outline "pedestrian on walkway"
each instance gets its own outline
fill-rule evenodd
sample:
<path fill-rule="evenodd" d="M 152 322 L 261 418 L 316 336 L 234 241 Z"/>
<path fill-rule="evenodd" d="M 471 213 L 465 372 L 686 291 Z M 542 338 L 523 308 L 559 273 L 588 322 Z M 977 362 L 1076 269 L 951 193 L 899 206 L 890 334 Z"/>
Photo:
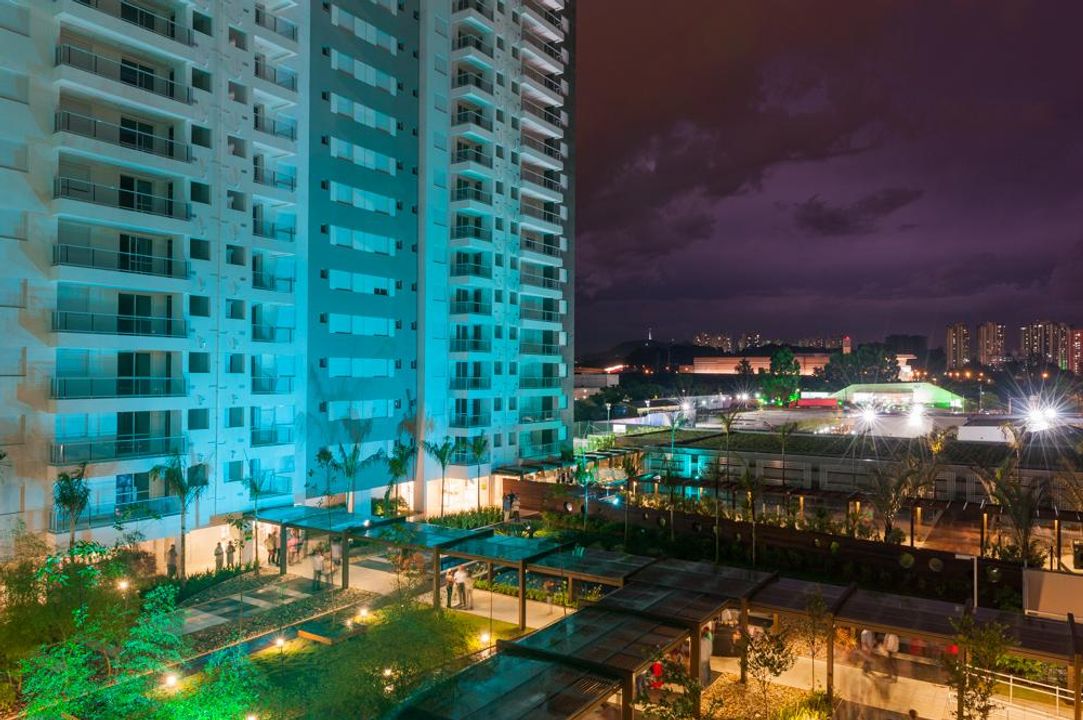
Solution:
<path fill-rule="evenodd" d="M 514 522 L 520 522 L 520 500 L 517 494 L 511 494 L 511 504 L 512 518 Z"/>
<path fill-rule="evenodd" d="M 227 568 L 233 569 L 235 566 L 235 553 L 236 549 L 231 539 L 229 540 L 225 550 Z"/>
<path fill-rule="evenodd" d="M 171 544 L 166 556 L 167 576 L 170 579 L 174 579 L 177 575 L 177 552 L 175 544 Z"/>
<path fill-rule="evenodd" d="M 287 560 L 288 564 L 293 564 L 297 562 L 299 554 L 301 541 L 296 529 L 291 529 L 287 544 Z"/>
<path fill-rule="evenodd" d="M 322 553 L 318 552 L 314 552 L 311 557 L 313 576 L 312 589 L 315 591 L 319 591 L 322 587 L 321 583 L 324 570 L 324 557 Z"/>
<path fill-rule="evenodd" d="M 464 568 L 464 565 L 460 565 L 456 570 L 454 574 L 455 592 L 458 599 L 459 608 L 466 609 L 465 584 L 467 574 Z"/>
<path fill-rule="evenodd" d="M 454 574 L 453 570 L 449 569 L 446 574 L 445 579 L 446 602 L 449 609 L 452 607 L 452 601 L 455 583 Z"/>
<path fill-rule="evenodd" d="M 214 556 L 216 572 L 221 572 L 224 567 L 224 551 L 220 541 L 216 545 L 216 546 L 213 552 Z"/>
<path fill-rule="evenodd" d="M 503 522 L 509 522 L 511 515 L 511 493 L 505 493 L 502 497 Z"/>
<path fill-rule="evenodd" d="M 887 663 L 889 675 L 893 680 L 897 680 L 898 674 L 898 668 L 896 656 L 899 650 L 899 640 L 898 636 L 892 633 L 887 633 L 882 644 L 887 656 Z"/>
<path fill-rule="evenodd" d="M 464 589 L 466 609 L 473 610 L 474 606 L 473 599 L 473 594 L 474 580 L 470 571 L 465 570 Z"/>
<path fill-rule="evenodd" d="M 340 567 L 342 563 L 343 547 L 341 538 L 337 538 L 331 541 L 330 550 L 332 569 L 336 570 Z"/>
<path fill-rule="evenodd" d="M 278 564 L 279 560 L 278 555 L 279 538 L 278 533 L 272 530 L 268 534 L 265 543 L 267 547 L 268 559 L 268 564 L 273 565 Z"/>
<path fill-rule="evenodd" d="M 875 638 L 872 632 L 867 627 L 860 632 L 860 644 L 862 660 L 862 672 L 867 675 L 871 670 L 872 653 L 875 646 Z"/>
<path fill-rule="evenodd" d="M 710 661 L 713 650 L 713 633 L 709 625 L 702 628 L 699 641 L 700 643 L 700 682 L 703 687 L 709 686 L 711 675 Z"/>

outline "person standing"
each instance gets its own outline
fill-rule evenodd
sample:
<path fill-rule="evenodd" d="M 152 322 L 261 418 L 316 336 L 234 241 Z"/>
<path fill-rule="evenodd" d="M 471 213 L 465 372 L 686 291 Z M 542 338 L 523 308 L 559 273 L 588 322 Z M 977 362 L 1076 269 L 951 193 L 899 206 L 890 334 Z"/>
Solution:
<path fill-rule="evenodd" d="M 703 627 L 700 637 L 700 683 L 704 687 L 710 684 L 711 672 L 710 661 L 713 651 L 713 642 L 714 636 L 710 626 Z"/>
<path fill-rule="evenodd" d="M 235 566 L 235 553 L 236 549 L 231 539 L 229 540 L 225 550 L 227 568 L 233 569 Z"/>
<path fill-rule="evenodd" d="M 312 553 L 311 557 L 313 576 L 312 588 L 314 591 L 318 591 L 322 588 L 321 583 L 324 570 L 324 556 L 319 551 Z"/>
<path fill-rule="evenodd" d="M 896 656 L 899 650 L 899 637 L 893 633 L 888 633 L 885 637 L 883 643 L 883 647 L 887 655 L 887 662 L 890 678 L 897 680 L 898 674 L 898 668 Z"/>
<path fill-rule="evenodd" d="M 219 540 L 213 552 L 215 563 L 215 568 L 216 572 L 221 572 L 224 567 L 224 551 L 220 541 Z"/>
<path fill-rule="evenodd" d="M 177 577 L 177 552 L 175 544 L 171 544 L 166 556 L 167 572 L 167 576 L 169 579 L 173 579 Z"/>
<path fill-rule="evenodd" d="M 456 570 L 454 574 L 455 595 L 457 596 L 459 608 L 466 609 L 465 584 L 467 574 L 462 564 Z"/>
<path fill-rule="evenodd" d="M 474 580 L 470 571 L 468 569 L 465 573 L 464 586 L 466 609 L 471 610 L 474 608 L 473 597 L 473 592 Z"/>
<path fill-rule="evenodd" d="M 267 549 L 269 565 L 276 565 L 279 561 L 278 554 L 279 538 L 278 533 L 272 530 L 268 534 L 265 542 Z"/>
<path fill-rule="evenodd" d="M 505 493 L 502 497 L 502 502 L 503 520 L 505 523 L 509 521 L 511 516 L 511 493 Z"/>
<path fill-rule="evenodd" d="M 337 571 L 342 563 L 343 547 L 341 538 L 337 538 L 331 541 L 330 551 L 332 571 Z"/>
<path fill-rule="evenodd" d="M 518 522 L 520 521 L 520 498 L 515 494 L 511 494 L 511 512 L 513 521 Z"/>
<path fill-rule="evenodd" d="M 862 660 L 862 673 L 867 674 L 871 671 L 872 655 L 875 645 L 875 638 L 872 632 L 867 627 L 860 632 L 860 644 Z"/>
<path fill-rule="evenodd" d="M 454 575 L 454 571 L 449 569 L 446 574 L 445 579 L 445 587 L 447 607 L 450 609 L 452 606 L 452 601 L 455 583 Z"/>

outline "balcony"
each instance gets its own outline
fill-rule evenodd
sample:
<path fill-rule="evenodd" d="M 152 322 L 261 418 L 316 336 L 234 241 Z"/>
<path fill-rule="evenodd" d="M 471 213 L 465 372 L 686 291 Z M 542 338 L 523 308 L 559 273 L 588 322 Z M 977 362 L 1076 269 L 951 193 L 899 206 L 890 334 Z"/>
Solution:
<path fill-rule="evenodd" d="M 178 318 L 112 314 L 89 312 L 59 310 L 52 313 L 52 331 L 63 332 L 98 334 L 148 336 L 182 338 L 188 336 L 188 327 L 186 321 Z"/>
<path fill-rule="evenodd" d="M 562 446 L 560 442 L 552 442 L 550 443 L 538 444 L 534 445 L 530 444 L 525 444 L 521 445 L 520 454 L 522 458 L 537 458 L 556 457 L 561 454 Z"/>
<path fill-rule="evenodd" d="M 450 420 L 449 426 L 453 428 L 469 428 L 488 427 L 491 422 L 491 415 L 487 414 L 454 414 Z"/>
<path fill-rule="evenodd" d="M 264 395 L 287 394 L 292 393 L 294 388 L 294 378 L 289 376 L 253 376 L 251 380 L 251 393 L 258 395 Z"/>
<path fill-rule="evenodd" d="M 559 169 L 563 167 L 563 154 L 560 148 L 554 147 L 543 141 L 527 134 L 523 132 L 521 139 L 522 152 L 532 155 L 537 158 L 540 163 L 551 166 L 555 169 Z"/>
<path fill-rule="evenodd" d="M 531 32 L 524 29 L 522 37 L 526 44 L 524 49 L 532 52 L 544 62 L 551 65 L 555 71 L 560 71 L 568 59 L 566 53 L 557 45 L 541 38 Z"/>
<path fill-rule="evenodd" d="M 54 182 L 54 197 L 79 201 L 128 210 L 135 212 L 184 220 L 191 220 L 191 208 L 188 203 L 176 201 L 171 198 L 110 186 L 105 186 L 82 180 L 58 177 Z"/>
<path fill-rule="evenodd" d="M 115 461 L 151 457 L 167 456 L 175 454 L 184 454 L 187 450 L 187 440 L 185 436 L 157 437 L 128 437 L 107 436 L 53 442 L 50 447 L 50 466 Z"/>
<path fill-rule="evenodd" d="M 175 496 L 150 497 L 148 493 L 131 492 L 127 494 L 124 500 L 118 499 L 113 502 L 90 502 L 78 517 L 76 524 L 77 530 L 112 526 L 121 523 L 179 515 L 180 511 L 180 499 Z M 71 526 L 70 515 L 61 507 L 54 507 L 50 516 L 50 533 L 57 534 L 69 532 Z"/>
<path fill-rule="evenodd" d="M 191 162 L 192 158 L 191 148 L 188 144 L 172 141 L 167 138 L 102 121 L 95 118 L 66 111 L 62 111 L 55 114 L 55 132 L 66 132 L 102 141 L 113 145 L 184 162 Z"/>
<path fill-rule="evenodd" d="M 135 5 L 124 0 L 75 0 L 79 3 L 97 10 L 112 17 L 117 18 L 162 37 L 174 40 L 186 46 L 195 46 L 193 30 L 179 25 L 169 18 L 157 14 L 143 7 Z"/>
<path fill-rule="evenodd" d="M 257 113 L 254 117 L 254 129 L 265 134 L 293 141 L 296 140 L 297 131 L 295 122 L 291 120 L 271 118 Z"/>
<path fill-rule="evenodd" d="M 265 28 L 289 40 L 293 41 L 297 41 L 297 27 L 294 23 L 270 13 L 262 5 L 256 5 L 255 10 L 255 21 L 258 26 Z"/>
<path fill-rule="evenodd" d="M 493 83 L 479 74 L 460 71 L 455 77 L 452 84 L 453 88 L 475 88 L 483 94 L 475 93 L 469 93 L 486 99 L 491 98 L 493 91 Z"/>
<path fill-rule="evenodd" d="M 294 329 L 261 324 L 254 324 L 252 327 L 252 340 L 255 342 L 278 343 L 288 343 L 293 341 Z"/>
<path fill-rule="evenodd" d="M 294 280 L 291 278 L 277 277 L 269 273 L 263 272 L 253 272 L 252 279 L 252 287 L 255 289 L 286 293 L 292 293 L 294 286 Z"/>
<path fill-rule="evenodd" d="M 557 278 L 543 276 L 545 275 L 526 274 L 520 273 L 520 280 L 521 284 L 545 289 L 560 291 L 561 281 Z"/>
<path fill-rule="evenodd" d="M 486 242 L 492 242 L 492 232 L 484 228 L 471 225 L 456 226 L 452 228 L 450 233 L 451 239 L 456 240 L 474 239 Z"/>
<path fill-rule="evenodd" d="M 452 157 L 452 163 L 473 163 L 488 168 L 492 168 L 493 164 L 492 156 L 477 148 L 461 148 L 456 150 Z"/>
<path fill-rule="evenodd" d="M 449 386 L 451 390 L 486 390 L 491 388 L 491 379 L 488 377 L 452 377 L 449 382 Z"/>
<path fill-rule="evenodd" d="M 90 268 L 182 279 L 190 277 L 190 266 L 189 261 L 162 256 L 149 255 L 65 244 L 58 244 L 53 246 L 53 265 Z"/>
<path fill-rule="evenodd" d="M 56 377 L 51 380 L 51 398 L 56 399 L 134 398 L 181 397 L 187 395 L 187 380 L 182 377 L 131 377 Z"/>
<path fill-rule="evenodd" d="M 562 353 L 562 347 L 556 344 L 540 343 L 520 342 L 519 349 L 519 355 L 526 355 L 553 356 L 560 356 Z"/>
<path fill-rule="evenodd" d="M 490 316 L 492 312 L 492 307 L 490 303 L 471 301 L 454 301 L 450 303 L 450 313 L 454 315 L 462 315 L 469 314 Z"/>
<path fill-rule="evenodd" d="M 467 34 L 461 34 L 454 39 L 452 46 L 452 50 L 476 50 L 489 58 L 493 58 L 493 47 L 478 36 Z"/>
<path fill-rule="evenodd" d="M 493 124 L 491 119 L 485 117 L 481 112 L 474 110 L 461 110 L 453 116 L 452 125 L 452 129 L 463 134 L 468 134 L 485 139 L 489 139 L 488 135 L 471 128 L 478 128 L 491 133 L 493 129 Z"/>
<path fill-rule="evenodd" d="M 256 77 L 267 81 L 289 91 L 296 92 L 297 86 L 297 76 L 295 72 L 287 68 L 274 66 L 261 59 L 257 58 L 255 65 L 255 73 Z"/>
<path fill-rule="evenodd" d="M 108 79 L 139 88 L 153 94 L 187 104 L 192 103 L 192 92 L 190 88 L 135 66 L 119 62 L 71 45 L 60 45 L 56 47 L 55 60 L 56 65 L 67 65 Z"/>
<path fill-rule="evenodd" d="M 296 180 L 294 176 L 262 167 L 255 167 L 253 175 L 254 182 L 258 184 L 293 192 L 296 187 Z"/>
<path fill-rule="evenodd" d="M 480 339 L 454 338 L 449 341 L 449 352 L 458 353 L 489 353 L 492 349 L 491 341 Z"/>
<path fill-rule="evenodd" d="M 564 39 L 564 28 L 561 17 L 552 11 L 542 7 L 536 3 L 529 0 L 524 0 L 522 10 L 523 17 L 528 17 L 552 37 L 556 39 Z"/>
<path fill-rule="evenodd" d="M 560 258 L 562 252 L 559 246 L 535 240 L 530 239 L 526 237 L 521 237 L 520 242 L 520 249 L 524 251 L 536 253 L 551 258 Z"/>
<path fill-rule="evenodd" d="M 532 424 L 559 421 L 561 418 L 559 410 L 551 409 L 524 409 L 520 411 L 519 418 L 520 424 Z"/>
<path fill-rule="evenodd" d="M 475 187 L 465 186 L 453 189 L 451 200 L 454 202 L 475 202 L 487 205 L 492 205 L 492 194 Z"/>
<path fill-rule="evenodd" d="M 522 82 L 524 88 L 531 90 L 541 97 L 546 99 L 553 105 L 563 105 L 565 97 L 568 92 L 567 82 L 555 79 L 524 63 L 521 67 L 523 77 Z"/>
<path fill-rule="evenodd" d="M 490 463 L 490 456 L 486 453 L 479 457 L 475 457 L 469 450 L 457 450 L 452 455 L 449 465 L 460 466 L 466 466 L 475 467 L 479 465 L 484 465 Z"/>
<path fill-rule="evenodd" d="M 492 269 L 486 266 L 474 263 L 456 263 L 452 265 L 450 275 L 453 277 L 472 277 L 488 279 L 492 279 Z"/>
<path fill-rule="evenodd" d="M 274 497 L 293 496 L 293 481 L 291 476 L 274 472 L 270 470 L 265 470 L 247 479 L 244 486 L 248 489 L 250 499 L 254 500 Z"/>
<path fill-rule="evenodd" d="M 541 173 L 531 170 L 525 165 L 521 167 L 520 176 L 524 191 L 528 191 L 554 202 L 559 202 L 563 197 L 564 189 L 560 182 Z"/>
<path fill-rule="evenodd" d="M 559 324 L 563 322 L 563 316 L 558 311 L 541 309 L 526 307 L 521 307 L 520 312 L 521 319 Z"/>
<path fill-rule="evenodd" d="M 542 221 L 556 227 L 556 230 L 560 230 L 563 219 L 558 213 L 539 207 L 525 203 L 521 203 L 520 208 L 521 214 L 526 217 Z"/>
<path fill-rule="evenodd" d="M 529 122 L 532 126 L 554 138 L 562 136 L 565 125 L 564 118 L 558 113 L 536 103 L 525 99 L 521 100 L 522 118 L 524 122 Z"/>
<path fill-rule="evenodd" d="M 253 220 L 253 235 L 258 237 L 277 240 L 285 242 L 291 242 L 295 241 L 296 231 L 294 228 L 263 220 Z"/>
<path fill-rule="evenodd" d="M 452 10 L 453 14 L 462 12 L 473 11 L 490 21 L 494 19 L 493 11 L 489 5 L 481 0 L 455 0 Z"/>
<path fill-rule="evenodd" d="M 561 388 L 565 378 L 555 377 L 533 377 L 521 376 L 519 380 L 519 385 L 520 389 L 528 390 L 539 389 L 548 389 Z"/>
<path fill-rule="evenodd" d="M 251 432 L 251 447 L 264 447 L 292 444 L 294 435 L 292 426 L 286 425 L 277 425 L 263 428 L 253 428 Z"/>

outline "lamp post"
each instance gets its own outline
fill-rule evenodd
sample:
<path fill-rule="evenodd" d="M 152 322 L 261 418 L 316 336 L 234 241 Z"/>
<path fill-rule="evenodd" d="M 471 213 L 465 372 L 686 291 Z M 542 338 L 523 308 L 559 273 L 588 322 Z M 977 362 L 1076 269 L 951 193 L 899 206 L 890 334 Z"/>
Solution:
<path fill-rule="evenodd" d="M 611 417 L 611 413 L 612 403 L 606 401 L 605 406 L 607 413 L 607 431 L 610 426 Z"/>
<path fill-rule="evenodd" d="M 973 579 L 972 583 L 973 587 L 973 606 L 976 610 L 978 606 L 978 557 L 974 555 L 964 554 L 956 554 L 954 558 L 961 560 L 969 560 L 973 562 Z"/>

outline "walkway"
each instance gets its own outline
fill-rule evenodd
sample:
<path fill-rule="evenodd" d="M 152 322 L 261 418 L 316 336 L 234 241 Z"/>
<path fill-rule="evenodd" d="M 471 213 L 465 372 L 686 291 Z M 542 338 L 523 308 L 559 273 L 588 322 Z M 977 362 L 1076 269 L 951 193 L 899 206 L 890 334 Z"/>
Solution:
<path fill-rule="evenodd" d="M 182 609 L 184 620 L 183 634 L 189 634 L 229 622 L 234 622 L 245 616 L 264 612 L 278 606 L 289 604 L 310 597 L 313 593 L 310 579 L 292 577 L 262 587 L 248 593 L 232 595 L 211 600 Z"/>

